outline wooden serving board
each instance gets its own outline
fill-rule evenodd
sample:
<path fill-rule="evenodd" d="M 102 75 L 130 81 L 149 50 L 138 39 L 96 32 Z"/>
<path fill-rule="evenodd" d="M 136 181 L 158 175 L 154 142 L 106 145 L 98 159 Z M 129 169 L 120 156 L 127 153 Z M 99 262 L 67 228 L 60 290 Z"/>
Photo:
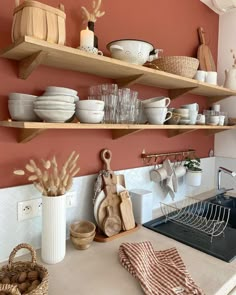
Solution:
<path fill-rule="evenodd" d="M 199 68 L 200 70 L 209 71 L 216 71 L 216 68 L 214 60 L 210 49 L 206 44 L 205 37 L 205 33 L 202 27 L 199 27 L 198 30 L 199 38 L 200 42 L 200 46 L 198 48 L 197 57 L 199 60 Z"/>
<path fill-rule="evenodd" d="M 108 237 L 99 230 L 96 233 L 95 238 L 94 236 L 94 241 L 99 242 L 108 242 L 113 240 L 127 235 L 132 233 L 136 231 L 140 228 L 140 225 L 138 224 L 136 224 L 134 228 L 130 230 L 126 231 L 122 231 L 119 233 L 113 236 L 109 237 Z"/>
<path fill-rule="evenodd" d="M 135 226 L 135 222 L 133 212 L 132 204 L 129 195 L 128 191 L 122 191 L 124 192 L 120 192 L 120 196 L 121 200 L 120 207 L 121 215 L 124 227 L 125 230 L 129 230 L 134 228 Z"/>
<path fill-rule="evenodd" d="M 108 206 L 106 207 L 107 215 L 104 219 L 103 224 L 103 232 L 109 237 L 118 234 L 121 230 L 121 220 L 119 216 L 118 215 L 114 215 L 112 207 Z"/>

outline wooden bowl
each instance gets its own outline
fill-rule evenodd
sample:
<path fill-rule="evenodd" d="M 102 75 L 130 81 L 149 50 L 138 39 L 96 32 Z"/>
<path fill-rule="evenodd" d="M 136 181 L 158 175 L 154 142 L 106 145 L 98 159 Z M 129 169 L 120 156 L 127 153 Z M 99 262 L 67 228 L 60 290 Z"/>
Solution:
<path fill-rule="evenodd" d="M 89 237 L 85 238 L 75 237 L 71 235 L 70 234 L 70 238 L 75 248 L 80 250 L 84 250 L 90 247 L 91 244 L 95 236 L 95 233 Z"/>
<path fill-rule="evenodd" d="M 82 238 L 87 238 L 93 236 L 95 233 L 96 228 L 95 224 L 89 221 L 76 221 L 70 225 L 70 233 L 73 237 Z"/>

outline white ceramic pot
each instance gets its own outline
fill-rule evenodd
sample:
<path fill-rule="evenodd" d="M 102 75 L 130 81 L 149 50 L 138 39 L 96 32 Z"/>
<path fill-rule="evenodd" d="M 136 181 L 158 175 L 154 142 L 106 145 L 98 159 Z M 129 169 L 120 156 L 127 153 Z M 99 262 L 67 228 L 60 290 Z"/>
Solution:
<path fill-rule="evenodd" d="M 41 254 L 42 260 L 46 263 L 51 264 L 55 264 L 63 260 L 65 256 L 66 250 L 66 194 L 61 196 L 52 197 L 44 196 L 42 198 L 42 233 L 41 250 Z"/>
<path fill-rule="evenodd" d="M 163 50 L 158 49 L 154 49 L 153 45 L 145 41 L 132 39 L 122 39 L 120 40 L 116 40 L 111 42 L 107 44 L 107 48 L 111 53 L 112 58 L 114 58 L 134 64 L 137 64 L 142 65 L 146 62 L 149 61 L 153 61 L 153 60 L 158 58 L 158 53 Z M 150 53 L 153 52 L 153 54 Z"/>
<path fill-rule="evenodd" d="M 194 171 L 188 170 L 186 174 L 186 184 L 192 186 L 200 186 L 201 184 L 202 175 L 202 171 Z"/>

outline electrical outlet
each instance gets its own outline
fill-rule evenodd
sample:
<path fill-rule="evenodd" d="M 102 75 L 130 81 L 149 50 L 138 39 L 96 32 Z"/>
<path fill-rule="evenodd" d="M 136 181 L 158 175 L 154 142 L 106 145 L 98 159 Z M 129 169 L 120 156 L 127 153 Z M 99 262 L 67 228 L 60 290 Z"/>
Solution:
<path fill-rule="evenodd" d="M 23 202 L 18 202 L 18 221 L 20 221 L 38 216 L 38 199 L 31 199 L 33 200 L 21 201 Z"/>
<path fill-rule="evenodd" d="M 36 217 L 42 215 L 42 198 L 37 198 L 35 199 L 28 200 L 26 201 L 18 202 L 18 221 L 20 221 Z M 66 208 L 69 208 L 76 207 L 76 193 L 75 191 L 71 191 L 66 193 Z"/>

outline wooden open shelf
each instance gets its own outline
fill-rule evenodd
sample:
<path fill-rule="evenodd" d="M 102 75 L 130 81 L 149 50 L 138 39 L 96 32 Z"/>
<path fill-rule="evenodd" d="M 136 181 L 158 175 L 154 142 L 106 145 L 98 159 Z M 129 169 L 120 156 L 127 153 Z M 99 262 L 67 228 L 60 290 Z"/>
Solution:
<path fill-rule="evenodd" d="M 113 79 L 120 85 L 129 85 L 132 83 L 137 83 L 149 86 L 152 86 L 169 90 L 169 97 L 174 98 L 185 93 L 191 93 L 211 98 L 214 102 L 222 99 L 226 97 L 236 95 L 236 91 L 217 86 L 204 83 L 191 79 L 138 65 L 135 65 L 108 57 L 88 53 L 75 48 L 54 44 L 25 36 L 15 43 L 0 51 L 1 57 L 19 61 L 19 77 L 25 79 L 41 64 L 52 67 L 82 72 Z"/>
<path fill-rule="evenodd" d="M 86 130 L 99 129 L 108 130 L 112 130 L 112 138 L 115 139 L 143 130 L 168 130 L 168 137 L 173 137 L 182 134 L 192 132 L 198 130 L 205 130 L 208 135 L 214 134 L 222 131 L 229 130 L 236 130 L 236 126 L 219 126 L 197 125 L 166 125 L 134 124 L 95 124 L 73 123 L 56 123 L 34 122 L 27 122 L 5 121 L 1 121 L 0 126 L 5 127 L 16 128 L 20 130 L 19 135 L 19 140 L 17 141 L 24 143 L 29 141 L 42 132 L 46 130 L 55 129 L 63 129 Z"/>

